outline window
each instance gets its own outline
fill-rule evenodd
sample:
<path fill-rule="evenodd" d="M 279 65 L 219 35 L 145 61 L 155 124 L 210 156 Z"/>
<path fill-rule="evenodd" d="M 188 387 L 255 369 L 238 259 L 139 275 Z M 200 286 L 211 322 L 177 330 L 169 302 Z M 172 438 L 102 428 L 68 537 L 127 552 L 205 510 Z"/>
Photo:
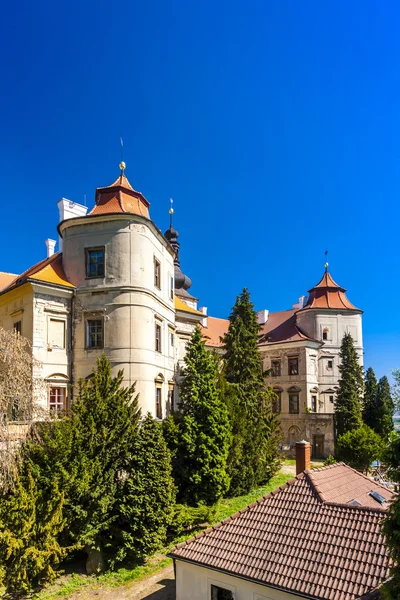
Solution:
<path fill-rule="evenodd" d="M 156 387 L 156 416 L 158 419 L 162 419 L 162 388 L 160 387 Z"/>
<path fill-rule="evenodd" d="M 297 357 L 295 358 L 289 358 L 288 361 L 288 374 L 291 375 L 298 375 L 299 371 L 298 366 L 298 359 Z"/>
<path fill-rule="evenodd" d="M 273 377 L 277 377 L 281 376 L 281 361 L 279 360 L 272 360 L 271 363 L 271 374 Z"/>
<path fill-rule="evenodd" d="M 299 394 L 297 393 L 289 393 L 289 414 L 299 414 Z"/>
<path fill-rule="evenodd" d="M 155 258 L 154 259 L 154 284 L 156 288 L 161 289 L 161 266 L 159 261 Z"/>
<path fill-rule="evenodd" d="M 51 387 L 49 393 L 49 409 L 53 412 L 58 413 L 63 411 L 65 407 L 65 388 L 59 387 Z"/>
<path fill-rule="evenodd" d="M 273 390 L 274 396 L 272 402 L 272 409 L 273 413 L 279 414 L 281 411 L 281 397 L 282 391 L 279 389 L 275 389 Z"/>
<path fill-rule="evenodd" d="M 173 300 L 174 298 L 174 279 L 171 275 L 170 280 L 170 299 Z"/>
<path fill-rule="evenodd" d="M 327 363 L 327 369 L 332 370 L 333 368 L 333 360 L 328 360 Z"/>
<path fill-rule="evenodd" d="M 230 590 L 212 584 L 211 587 L 211 600 L 232 600 L 234 599 L 233 592 Z"/>
<path fill-rule="evenodd" d="M 174 331 L 170 328 L 168 328 L 169 344 L 169 356 L 172 357 L 174 356 L 175 336 Z"/>
<path fill-rule="evenodd" d="M 86 249 L 86 262 L 87 278 L 95 278 L 104 277 L 105 272 L 104 251 L 104 247 L 96 248 Z"/>
<path fill-rule="evenodd" d="M 317 397 L 316 395 L 312 395 L 311 399 L 312 401 L 312 412 L 316 413 L 317 411 Z"/>
<path fill-rule="evenodd" d="M 22 331 L 22 321 L 16 321 L 13 326 L 15 333 L 21 335 Z"/>
<path fill-rule="evenodd" d="M 161 324 L 157 323 L 155 325 L 155 350 L 160 353 L 162 352 L 161 328 Z"/>
<path fill-rule="evenodd" d="M 65 348 L 65 321 L 56 319 L 50 318 L 48 324 L 48 341 L 49 347 L 54 348 Z"/>
<path fill-rule="evenodd" d="M 169 385 L 168 394 L 168 401 L 169 411 L 173 411 L 175 410 L 174 401 L 174 389 L 173 385 Z"/>
<path fill-rule="evenodd" d="M 329 330 L 328 328 L 324 328 L 322 335 L 322 339 L 324 340 L 328 340 L 328 336 Z"/>
<path fill-rule="evenodd" d="M 330 395 L 329 397 L 330 403 L 332 403 L 333 405 L 334 401 L 334 396 Z"/>
<path fill-rule="evenodd" d="M 103 348 L 103 319 L 96 319 L 94 320 L 87 320 L 87 337 L 86 344 L 87 348 Z"/>

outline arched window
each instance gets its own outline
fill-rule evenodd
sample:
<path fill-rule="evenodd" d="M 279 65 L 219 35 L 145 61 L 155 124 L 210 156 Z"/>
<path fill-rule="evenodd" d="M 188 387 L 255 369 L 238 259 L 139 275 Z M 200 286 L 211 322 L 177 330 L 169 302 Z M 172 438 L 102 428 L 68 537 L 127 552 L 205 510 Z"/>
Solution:
<path fill-rule="evenodd" d="M 295 446 L 296 442 L 301 440 L 301 436 L 299 427 L 295 426 L 291 426 L 288 431 L 288 441 L 291 447 Z"/>

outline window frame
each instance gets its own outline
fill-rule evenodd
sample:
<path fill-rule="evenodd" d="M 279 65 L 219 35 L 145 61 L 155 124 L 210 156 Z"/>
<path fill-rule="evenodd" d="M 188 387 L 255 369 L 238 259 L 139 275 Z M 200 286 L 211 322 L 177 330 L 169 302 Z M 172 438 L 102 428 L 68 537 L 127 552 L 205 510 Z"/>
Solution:
<path fill-rule="evenodd" d="M 327 362 L 327 369 L 329 370 L 333 370 L 333 359 L 328 359 Z"/>
<path fill-rule="evenodd" d="M 155 391 L 155 414 L 156 418 L 162 420 L 162 387 L 160 384 L 156 384 Z"/>
<path fill-rule="evenodd" d="M 85 323 L 86 331 L 85 348 L 89 350 L 104 349 L 104 317 L 97 317 L 95 318 L 87 318 Z M 100 332 L 94 332 L 94 335 L 101 333 L 101 343 L 96 345 L 91 345 L 90 342 L 92 334 L 90 330 L 90 323 L 101 322 L 101 328 Z"/>
<path fill-rule="evenodd" d="M 161 290 L 161 263 L 154 255 L 154 261 L 153 259 L 154 265 L 154 287 L 158 289 L 159 290 Z"/>
<path fill-rule="evenodd" d="M 299 374 L 299 358 L 298 356 L 296 357 L 288 357 L 288 375 L 291 376 L 298 376 Z M 294 363 L 296 365 L 296 369 L 294 373 L 293 371 L 293 367 Z"/>
<path fill-rule="evenodd" d="M 290 392 L 288 393 L 289 401 L 289 414 L 300 414 L 300 396 L 299 392 Z M 292 409 L 292 399 L 295 397 L 297 397 L 297 411 L 290 410 Z"/>
<path fill-rule="evenodd" d="M 64 386 L 54 385 L 49 386 L 48 401 L 48 405 L 49 411 L 57 415 L 65 411 L 66 407 L 67 397 L 67 388 Z M 52 391 L 57 391 L 62 392 L 62 401 L 56 399 L 52 406 L 51 398 L 52 394 Z"/>
<path fill-rule="evenodd" d="M 85 263 L 86 279 L 101 279 L 105 277 L 105 265 L 106 261 L 105 250 L 105 246 L 97 246 L 85 248 Z M 90 254 L 94 252 L 102 252 L 103 258 L 102 264 L 97 262 L 93 263 L 90 262 Z M 102 265 L 102 275 L 97 272 L 94 275 L 89 273 L 90 266 L 91 264 L 98 265 Z"/>
<path fill-rule="evenodd" d="M 65 319 L 56 317 L 57 316 L 49 316 L 47 323 L 47 342 L 48 348 L 54 349 L 57 350 L 65 350 L 66 348 L 66 326 L 67 324 Z M 51 343 L 49 338 L 50 334 L 50 323 L 52 322 L 63 323 L 63 344 L 62 346 L 58 346 Z"/>
<path fill-rule="evenodd" d="M 317 396 L 316 394 L 312 394 L 311 397 L 311 409 L 313 413 L 317 413 Z"/>
<path fill-rule="evenodd" d="M 22 335 L 22 321 L 21 319 L 19 320 L 14 322 L 13 325 L 13 331 L 18 335 Z"/>
<path fill-rule="evenodd" d="M 156 320 L 155 323 L 155 351 L 158 353 L 162 354 L 162 323 Z M 157 335 L 159 330 L 159 336 Z"/>
<path fill-rule="evenodd" d="M 281 371 L 282 363 L 281 359 L 275 359 L 271 360 L 271 376 L 274 377 L 281 377 Z M 279 369 L 275 370 L 275 368 L 277 365 Z"/>

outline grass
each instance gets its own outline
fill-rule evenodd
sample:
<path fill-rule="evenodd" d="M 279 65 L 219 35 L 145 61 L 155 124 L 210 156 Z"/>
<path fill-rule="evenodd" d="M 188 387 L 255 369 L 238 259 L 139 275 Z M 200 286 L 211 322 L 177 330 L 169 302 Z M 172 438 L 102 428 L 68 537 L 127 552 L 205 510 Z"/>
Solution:
<path fill-rule="evenodd" d="M 92 576 L 73 574 L 62 577 L 50 588 L 33 595 L 31 600 L 53 600 L 67 597 L 84 588 L 93 590 L 103 587 L 118 587 L 151 575 L 168 566 L 172 561 L 164 555 L 173 548 L 173 546 L 194 536 L 198 531 L 192 532 L 174 539 L 169 546 L 163 549 L 164 554 L 158 554 L 149 558 L 146 564 L 133 567 L 132 569 L 121 568 L 114 571 L 109 571 L 99 576 Z M 256 489 L 245 495 L 222 500 L 217 507 L 213 524 L 217 523 L 234 514 L 251 503 L 287 482 L 293 476 L 286 474 L 279 473 L 266 485 Z"/>
<path fill-rule="evenodd" d="M 311 468 L 318 468 L 323 466 L 324 465 L 324 461 L 320 460 L 311 459 Z M 294 459 L 287 459 L 283 461 L 283 464 L 289 466 L 295 466 L 296 464 L 296 460 Z"/>

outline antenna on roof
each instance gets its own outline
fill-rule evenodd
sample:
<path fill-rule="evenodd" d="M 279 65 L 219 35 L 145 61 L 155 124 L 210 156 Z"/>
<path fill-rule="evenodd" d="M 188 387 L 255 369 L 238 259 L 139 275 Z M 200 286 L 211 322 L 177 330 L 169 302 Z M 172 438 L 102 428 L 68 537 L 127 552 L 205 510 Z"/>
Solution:
<path fill-rule="evenodd" d="M 119 166 L 121 171 L 121 180 L 124 173 L 124 171 L 126 167 L 126 163 L 124 161 L 123 141 L 122 137 L 120 137 L 121 155 L 121 161 Z"/>
<path fill-rule="evenodd" d="M 172 204 L 173 206 L 173 200 L 174 199 L 170 198 L 170 207 L 169 211 L 170 217 L 170 228 L 172 228 L 172 224 L 174 211 Z"/>
<path fill-rule="evenodd" d="M 328 272 L 328 268 L 329 264 L 327 261 L 327 259 L 324 265 L 325 269 L 325 272 Z M 328 250 L 326 250 L 325 252 L 326 260 L 328 255 Z"/>

